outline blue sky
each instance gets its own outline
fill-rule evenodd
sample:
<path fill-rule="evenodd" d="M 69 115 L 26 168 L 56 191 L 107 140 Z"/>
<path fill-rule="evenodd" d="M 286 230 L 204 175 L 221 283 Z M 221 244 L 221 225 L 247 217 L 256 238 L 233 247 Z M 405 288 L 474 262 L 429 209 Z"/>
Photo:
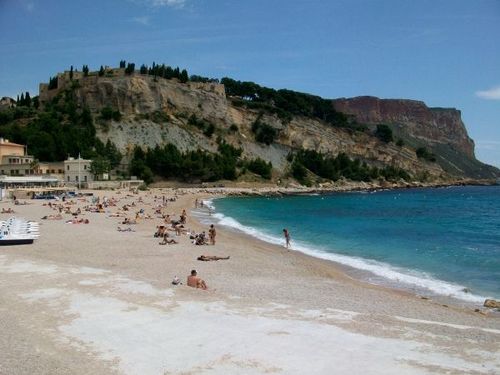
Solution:
<path fill-rule="evenodd" d="M 249 80 L 274 88 L 287 88 L 319 95 L 329 98 L 371 95 L 386 98 L 405 98 L 422 100 L 430 106 L 459 108 L 470 135 L 476 142 L 476 155 L 481 160 L 500 167 L 500 0 L 451 0 L 447 1 L 373 0 L 255 0 L 251 1 L 221 0 L 138 0 L 72 1 L 48 0 L 0 0 L 0 96 L 14 96 L 23 91 L 38 92 L 38 83 L 48 81 L 48 77 L 73 65 L 79 69 L 85 63 L 94 71 L 101 65 L 117 66 L 120 60 L 150 64 L 154 61 L 188 69 L 189 73 L 219 78 L 226 76 L 241 80 Z"/>

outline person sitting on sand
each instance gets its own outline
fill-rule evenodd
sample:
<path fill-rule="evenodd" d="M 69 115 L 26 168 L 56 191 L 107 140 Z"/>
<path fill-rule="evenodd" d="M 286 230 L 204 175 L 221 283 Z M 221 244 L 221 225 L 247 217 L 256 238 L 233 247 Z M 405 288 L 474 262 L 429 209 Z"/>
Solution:
<path fill-rule="evenodd" d="M 195 237 L 193 243 L 196 245 L 206 245 L 206 237 L 205 232 L 202 232 L 202 233 L 195 235 Z"/>
<path fill-rule="evenodd" d="M 200 288 L 205 290 L 208 289 L 206 284 L 204 280 L 203 280 L 197 276 L 197 272 L 196 270 L 192 270 L 190 275 L 187 278 L 187 285 L 194 288 Z"/>
<path fill-rule="evenodd" d="M 197 259 L 197 260 L 202 261 L 211 261 L 226 260 L 230 259 L 230 256 L 225 257 L 221 257 L 208 255 L 200 255 Z"/>

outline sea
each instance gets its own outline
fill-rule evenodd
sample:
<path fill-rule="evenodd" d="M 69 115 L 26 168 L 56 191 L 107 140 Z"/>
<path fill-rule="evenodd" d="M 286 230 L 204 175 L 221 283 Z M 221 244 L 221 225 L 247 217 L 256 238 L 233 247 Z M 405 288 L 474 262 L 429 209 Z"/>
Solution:
<path fill-rule="evenodd" d="M 199 209 L 198 214 L 205 217 L 206 222 L 213 222 L 273 244 L 284 246 L 283 228 L 287 228 L 291 235 L 291 250 L 300 252 L 343 265 L 347 273 L 368 282 L 405 290 L 430 297 L 441 296 L 474 304 L 482 304 L 486 298 L 500 299 L 500 186 L 469 186 L 465 187 L 432 188 L 365 192 L 334 193 L 318 195 L 303 195 L 280 197 L 228 197 L 206 201 L 206 205 L 211 208 L 210 216 Z"/>

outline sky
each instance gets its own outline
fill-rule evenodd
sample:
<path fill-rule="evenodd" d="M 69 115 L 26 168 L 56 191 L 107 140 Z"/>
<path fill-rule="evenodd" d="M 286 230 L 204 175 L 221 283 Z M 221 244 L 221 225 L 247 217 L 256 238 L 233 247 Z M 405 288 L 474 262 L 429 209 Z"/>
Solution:
<path fill-rule="evenodd" d="M 240 80 L 246 80 L 277 89 L 286 88 L 330 98 L 370 95 L 385 98 L 403 98 L 421 100 L 431 107 L 451 107 L 460 109 L 469 134 L 476 142 L 476 157 L 500 168 L 500 0 L 323 0 L 256 0 L 248 1 L 226 0 L 0 0 L 0 96 L 16 97 L 20 92 L 29 91 L 32 96 L 38 94 L 38 84 L 73 65 L 79 69 L 84 64 L 97 71 L 101 65 L 118 66 L 120 60 L 149 65 L 153 62 L 186 68 L 189 73 L 216 78 L 229 77 Z"/>

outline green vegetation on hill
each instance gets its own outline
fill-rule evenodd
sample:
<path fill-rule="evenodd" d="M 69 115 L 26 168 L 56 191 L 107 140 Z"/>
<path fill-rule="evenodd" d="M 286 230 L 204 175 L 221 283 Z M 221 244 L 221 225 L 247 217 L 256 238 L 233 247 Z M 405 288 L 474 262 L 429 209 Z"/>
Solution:
<path fill-rule="evenodd" d="M 75 156 L 79 154 L 84 158 L 94 159 L 98 158 L 105 159 L 113 169 L 120 163 L 121 155 L 114 144 L 109 141 L 104 145 L 97 137 L 92 115 L 88 108 L 77 108 L 74 92 L 76 85 L 60 93 L 41 110 L 36 111 L 26 100 L 24 96 L 24 106 L 13 108 L 0 112 L 0 136 L 9 139 L 14 142 L 27 145 L 29 154 L 34 155 L 36 159 L 44 161 L 63 161 L 70 155 Z"/>
<path fill-rule="evenodd" d="M 277 90 L 261 86 L 253 82 L 243 82 L 225 77 L 220 82 L 225 85 L 226 94 L 231 97 L 240 98 L 234 102 L 237 105 L 243 105 L 249 108 L 262 110 L 277 114 L 283 121 L 289 121 L 294 115 L 298 115 L 313 118 L 317 118 L 333 126 L 346 127 L 350 126 L 348 119 L 344 114 L 335 110 L 330 100 L 324 99 L 320 97 L 285 89 Z"/>
<path fill-rule="evenodd" d="M 388 125 L 382 124 L 378 124 L 377 127 L 375 134 L 377 138 L 379 138 L 381 141 L 386 143 L 393 142 L 393 133 L 391 129 Z"/>
<path fill-rule="evenodd" d="M 320 177 L 335 181 L 343 177 L 355 181 L 364 181 L 368 182 L 382 177 L 389 181 L 406 180 L 410 180 L 410 175 L 402 169 L 396 167 L 390 166 L 383 168 L 371 167 L 357 159 L 352 160 L 344 153 L 339 153 L 336 157 L 332 157 L 319 153 L 314 150 L 307 150 L 301 149 L 294 155 L 290 155 L 289 160 L 292 160 L 291 172 L 294 178 L 306 185 L 310 183 L 307 178 L 307 170 L 308 170 Z"/>
<path fill-rule="evenodd" d="M 143 179 L 146 183 L 150 183 L 155 175 L 169 179 L 179 179 L 188 182 L 215 181 L 223 179 L 228 180 L 235 180 L 239 175 L 238 169 L 242 170 L 247 169 L 267 179 L 271 177 L 272 164 L 259 159 L 247 161 L 240 159 L 242 150 L 222 141 L 219 144 L 217 153 L 211 153 L 199 149 L 190 151 L 182 152 L 173 144 L 168 144 L 163 147 L 158 146 L 145 151 L 140 147 L 136 145 L 130 165 L 130 174 Z"/>
<path fill-rule="evenodd" d="M 426 147 L 419 147 L 418 149 L 417 147 L 416 153 L 417 157 L 431 162 L 436 162 L 436 157 L 432 152 L 428 151 Z"/>

